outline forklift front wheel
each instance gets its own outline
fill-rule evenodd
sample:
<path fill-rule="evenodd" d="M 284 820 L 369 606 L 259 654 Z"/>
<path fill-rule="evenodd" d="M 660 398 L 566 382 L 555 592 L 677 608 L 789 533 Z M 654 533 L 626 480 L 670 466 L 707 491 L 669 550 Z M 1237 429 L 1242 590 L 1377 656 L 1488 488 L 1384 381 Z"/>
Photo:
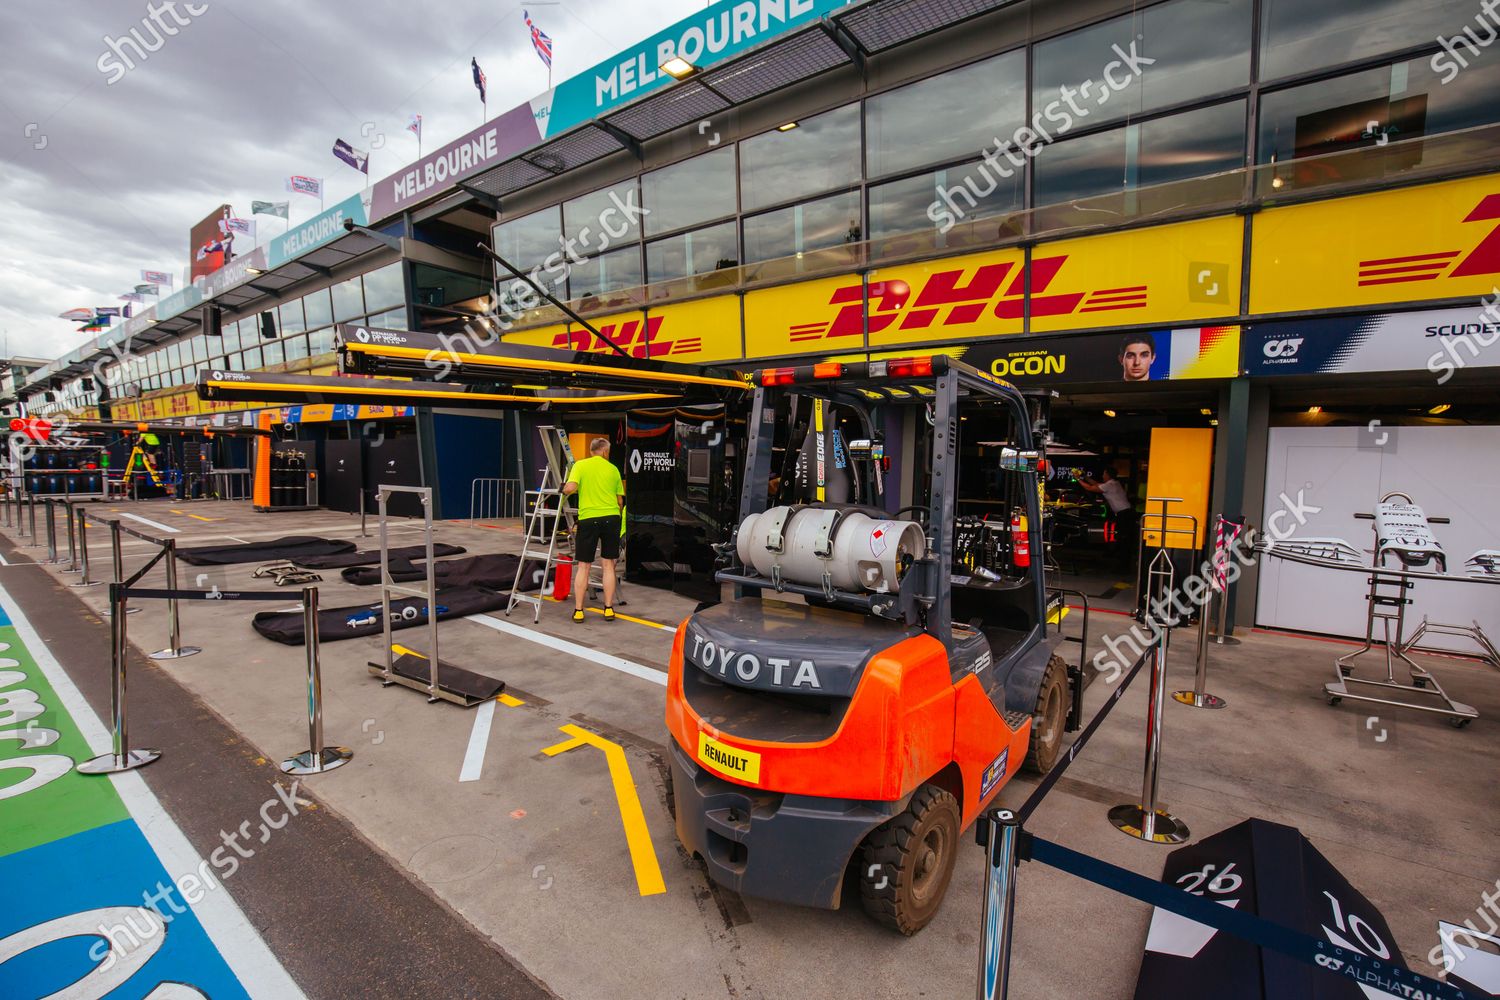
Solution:
<path fill-rule="evenodd" d="M 931 783 L 918 789 L 905 810 L 872 832 L 866 840 L 861 856 L 859 877 L 862 905 L 873 920 L 910 937 L 928 924 L 936 914 L 946 892 L 953 871 L 962 818 L 958 802 L 951 793 Z"/>
<path fill-rule="evenodd" d="M 1026 769 L 1036 774 L 1047 774 L 1055 764 L 1061 752 L 1069 702 L 1067 666 L 1061 658 L 1054 655 L 1049 661 L 1040 684 L 1025 764 Z"/>

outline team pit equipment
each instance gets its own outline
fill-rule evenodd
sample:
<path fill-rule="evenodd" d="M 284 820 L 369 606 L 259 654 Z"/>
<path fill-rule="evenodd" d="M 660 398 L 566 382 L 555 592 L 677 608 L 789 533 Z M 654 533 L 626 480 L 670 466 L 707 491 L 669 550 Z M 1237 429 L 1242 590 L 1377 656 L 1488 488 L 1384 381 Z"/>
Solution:
<path fill-rule="evenodd" d="M 1407 607 L 1413 602 L 1410 593 L 1419 580 L 1500 584 L 1500 575 L 1487 570 L 1483 550 L 1468 561 L 1468 576 L 1448 575 L 1445 552 L 1428 525 L 1451 523 L 1447 517 L 1429 517 L 1406 493 L 1394 492 L 1382 496 L 1374 513 L 1355 513 L 1356 518 L 1373 521 L 1376 541 L 1371 567 L 1361 566 L 1359 550 L 1342 539 L 1324 537 L 1258 541 L 1257 549 L 1276 558 L 1334 569 L 1368 573 L 1366 636 L 1360 649 L 1336 659 L 1336 679 L 1323 687 L 1330 706 L 1349 700 L 1408 708 L 1446 716 L 1455 728 L 1463 728 L 1480 715 L 1473 707 L 1452 700 L 1434 676 L 1408 655 L 1415 650 L 1470 657 L 1500 668 L 1500 656 L 1476 620 L 1471 626 L 1448 625 L 1424 619 L 1409 639 L 1404 638 Z M 1377 642 L 1383 647 L 1386 672 L 1384 680 L 1353 677 L 1353 661 L 1373 650 Z M 1467 637 L 1480 647 L 1478 655 L 1418 647 L 1421 639 L 1436 634 Z M 1397 659 L 1407 667 L 1411 684 L 1397 682 L 1394 671 Z M 1351 685 L 1378 689 L 1376 694 L 1354 694 Z M 1375 636 L 1377 620 L 1382 628 L 1381 639 Z M 1387 559 L 1395 559 L 1399 566 L 1387 567 Z M 1438 573 L 1424 570 L 1436 565 Z M 1407 697 L 1380 693 L 1399 692 Z"/>

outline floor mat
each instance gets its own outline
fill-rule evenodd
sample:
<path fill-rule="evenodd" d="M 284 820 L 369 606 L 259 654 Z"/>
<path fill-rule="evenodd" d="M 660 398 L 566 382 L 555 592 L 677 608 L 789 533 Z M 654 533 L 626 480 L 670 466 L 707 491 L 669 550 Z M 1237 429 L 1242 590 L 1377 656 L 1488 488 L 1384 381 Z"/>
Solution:
<path fill-rule="evenodd" d="M 378 566 L 380 562 L 380 553 L 378 549 L 323 556 L 307 556 L 293 560 L 299 565 L 311 569 L 338 569 L 361 566 Z M 424 559 L 426 550 L 424 544 L 390 549 L 389 556 L 392 561 L 403 560 Z M 433 557 L 440 557 L 464 554 L 467 550 L 461 546 L 435 542 L 433 546 Z"/>
<path fill-rule="evenodd" d="M 320 538 L 312 536 L 288 536 L 268 541 L 220 546 L 206 546 L 178 549 L 177 556 L 182 562 L 192 565 L 226 565 L 254 562 L 294 561 L 300 564 L 303 558 L 333 555 L 352 552 L 357 548 L 353 542 Z"/>
<path fill-rule="evenodd" d="M 474 700 L 489 700 L 505 689 L 505 682 L 488 677 L 438 658 L 438 687 Z M 429 660 L 425 657 L 409 654 L 404 654 L 395 658 L 392 665 L 393 672 L 426 685 L 430 679 Z M 383 669 L 384 663 L 369 661 L 368 666 L 377 669 Z"/>
<path fill-rule="evenodd" d="M 435 575 L 438 586 L 476 586 L 509 592 L 516 580 L 519 556 L 512 554 L 487 554 L 435 563 Z M 397 583 L 423 581 L 426 575 L 426 561 L 392 560 L 390 567 L 392 581 Z M 371 586 L 380 584 L 380 569 L 379 565 L 371 567 L 357 567 L 343 570 L 341 575 L 346 582 L 363 586 Z M 523 574 L 519 590 L 528 591 L 541 587 L 542 560 L 529 560 L 529 572 Z"/>
<path fill-rule="evenodd" d="M 377 604 L 319 610 L 320 642 L 325 643 L 382 633 L 381 606 Z M 437 599 L 439 621 L 495 610 L 502 610 L 508 602 L 508 593 L 477 587 L 439 588 Z M 286 645 L 302 645 L 304 641 L 303 613 L 271 611 L 258 613 L 252 618 L 252 626 L 261 636 Z M 391 601 L 392 631 L 427 624 L 426 600 L 422 598 L 412 597 Z"/>

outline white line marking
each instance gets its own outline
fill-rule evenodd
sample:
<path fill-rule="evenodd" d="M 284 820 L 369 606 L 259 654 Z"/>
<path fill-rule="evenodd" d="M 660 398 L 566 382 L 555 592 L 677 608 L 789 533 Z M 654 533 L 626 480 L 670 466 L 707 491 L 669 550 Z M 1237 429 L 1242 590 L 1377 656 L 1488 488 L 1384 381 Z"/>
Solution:
<path fill-rule="evenodd" d="M 2 555 L 0 555 L 0 566 L 11 566 L 10 562 Z"/>
<path fill-rule="evenodd" d="M 596 663 L 600 665 L 666 687 L 668 677 L 665 672 L 583 646 L 485 614 L 468 615 L 469 620 L 493 629 Z"/>
<path fill-rule="evenodd" d="M 134 514 L 126 512 L 122 512 L 120 516 L 125 517 L 169 533 L 180 533 L 180 529 Z"/>
<path fill-rule="evenodd" d="M 478 707 L 474 724 L 459 778 L 460 782 L 477 781 L 481 776 L 484 756 L 486 751 L 497 703 L 495 699 L 490 699 Z"/>
<path fill-rule="evenodd" d="M 251 997 L 278 998 L 306 998 L 227 891 L 208 892 L 199 903 L 191 905 L 204 929 L 235 976 Z M 171 877 L 198 871 L 204 862 L 150 790 L 139 773 L 131 771 L 93 780 L 111 780 L 129 813 Z M 111 735 L 4 587 L 0 585 L 0 598 L 15 630 L 95 754 L 106 752 L 111 746 Z"/>

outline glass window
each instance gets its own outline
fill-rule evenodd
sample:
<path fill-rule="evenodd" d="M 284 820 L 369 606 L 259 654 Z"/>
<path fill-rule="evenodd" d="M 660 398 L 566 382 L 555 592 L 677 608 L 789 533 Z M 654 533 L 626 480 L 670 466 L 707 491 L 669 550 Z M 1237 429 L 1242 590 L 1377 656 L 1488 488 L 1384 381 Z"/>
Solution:
<path fill-rule="evenodd" d="M 199 335 L 191 338 L 189 344 L 192 354 L 192 360 L 196 363 L 206 362 L 208 355 L 208 345 L 206 336 Z"/>
<path fill-rule="evenodd" d="M 165 364 L 167 368 L 177 368 L 182 366 L 184 362 L 182 351 L 182 346 L 180 342 L 173 342 L 166 348 L 166 355 Z"/>
<path fill-rule="evenodd" d="M 717 270 L 734 267 L 739 263 L 738 240 L 738 227 L 733 221 L 656 241 L 647 245 L 647 274 L 649 282 L 654 283 L 710 273 Z"/>
<path fill-rule="evenodd" d="M 359 277 L 355 277 L 332 286 L 333 310 L 333 318 L 335 322 L 346 322 L 357 317 L 364 315 L 366 311 Z M 313 325 L 309 320 L 309 328 Z"/>
<path fill-rule="evenodd" d="M 496 251 L 523 272 L 529 272 L 532 268 L 542 265 L 549 255 L 558 251 L 561 245 L 561 227 L 560 208 L 556 206 L 496 225 L 494 231 Z"/>
<path fill-rule="evenodd" d="M 333 308 L 330 301 L 330 293 L 326 288 L 303 296 L 303 304 L 306 326 L 311 329 L 328 325 L 333 322 Z"/>
<path fill-rule="evenodd" d="M 268 367 L 282 363 L 285 359 L 284 348 L 285 339 L 272 340 L 264 341 L 261 350 L 262 354 L 263 366 Z"/>
<path fill-rule="evenodd" d="M 583 300 L 606 293 L 638 286 L 644 284 L 639 247 L 628 247 L 581 262 L 573 267 L 569 279 L 569 298 L 574 301 Z"/>
<path fill-rule="evenodd" d="M 285 342 L 285 360 L 290 362 L 305 359 L 309 356 L 308 340 L 307 335 L 299 335 L 294 337 L 287 338 Z"/>
<path fill-rule="evenodd" d="M 874 178 L 934 163 L 971 157 L 995 145 L 997 139 L 1010 139 L 1025 117 L 1025 52 L 1020 50 L 999 56 L 870 98 L 866 105 L 867 175 Z"/>
<path fill-rule="evenodd" d="M 1331 66 L 1431 42 L 1437 37 L 1455 35 L 1473 23 L 1478 3 L 1467 0 L 1262 0 L 1260 78 L 1268 80 Z"/>
<path fill-rule="evenodd" d="M 258 347 L 248 348 L 241 353 L 241 370 L 250 371 L 256 370 L 262 367 L 262 360 L 261 349 Z"/>
<path fill-rule="evenodd" d="M 368 325 L 377 328 L 393 330 L 408 330 L 407 313 L 405 307 L 381 314 L 370 316 L 367 321 Z"/>
<path fill-rule="evenodd" d="M 862 238 L 860 199 L 858 192 L 849 192 L 829 198 L 783 209 L 746 219 L 744 223 L 744 259 L 748 262 L 762 261 L 802 254 L 850 243 L 859 242 Z"/>
<path fill-rule="evenodd" d="M 1382 141 L 1396 143 L 1500 121 L 1500 105 L 1493 96 L 1500 91 L 1500 58 L 1475 63 L 1445 84 L 1446 74 L 1433 69 L 1432 60 L 1425 57 L 1265 94 L 1261 98 L 1257 162 L 1270 163 L 1372 146 Z M 1279 181 L 1324 182 L 1381 175 L 1381 171 L 1420 164 L 1424 155 L 1422 142 L 1390 149 L 1385 156 L 1336 157 L 1294 168 Z"/>
<path fill-rule="evenodd" d="M 634 179 L 566 201 L 562 207 L 565 240 L 570 241 L 580 255 L 594 254 L 640 240 L 640 196 Z"/>
<path fill-rule="evenodd" d="M 861 146 L 859 105 L 852 104 L 806 120 L 786 131 L 774 130 L 741 142 L 741 193 L 743 210 L 748 211 L 853 184 L 860 180 L 858 164 L 849 154 Z"/>
<path fill-rule="evenodd" d="M 278 306 L 279 326 L 279 331 L 281 338 L 306 330 L 301 300 L 297 299 Z"/>
<path fill-rule="evenodd" d="M 1244 167 L 1245 101 L 1234 101 L 1073 139 L 1043 148 L 1034 163 L 1034 204 L 1039 208 Z M 1242 189 L 1243 177 L 1231 178 L 1234 189 Z"/>
<path fill-rule="evenodd" d="M 719 149 L 643 175 L 641 179 L 645 230 L 648 235 L 655 235 L 734 215 L 737 207 L 735 183 L 735 156 L 733 147 L 727 145 Z"/>
<path fill-rule="evenodd" d="M 924 234 L 919 242 L 899 241 L 914 250 L 951 246 L 944 231 L 931 235 L 935 230 L 955 228 L 959 223 L 1009 215 L 1024 207 L 1024 173 L 1017 168 L 1008 179 L 993 167 L 980 161 L 871 187 L 869 191 L 869 227 L 871 239 L 885 241 L 904 234 Z M 894 244 L 881 247 L 881 254 L 901 253 L 901 247 Z M 1009 171 L 1010 165 L 999 159 L 1000 164 Z"/>
<path fill-rule="evenodd" d="M 310 357 L 315 357 L 332 352 L 334 348 L 334 330 L 329 326 L 310 333 L 308 353 Z M 384 324 L 374 324 L 384 326 Z"/>
<path fill-rule="evenodd" d="M 1033 108 L 1045 125 L 1056 124 L 1056 134 L 1214 95 L 1249 84 L 1252 0 L 1172 0 L 1038 44 L 1034 53 Z M 1139 77 L 1118 53 L 1130 54 L 1156 61 L 1139 67 Z M 1077 124 L 1064 126 L 1065 118 Z"/>
<path fill-rule="evenodd" d="M 366 273 L 362 276 L 367 309 L 385 309 L 405 304 L 405 292 L 402 271 L 402 264 L 398 262 Z"/>

